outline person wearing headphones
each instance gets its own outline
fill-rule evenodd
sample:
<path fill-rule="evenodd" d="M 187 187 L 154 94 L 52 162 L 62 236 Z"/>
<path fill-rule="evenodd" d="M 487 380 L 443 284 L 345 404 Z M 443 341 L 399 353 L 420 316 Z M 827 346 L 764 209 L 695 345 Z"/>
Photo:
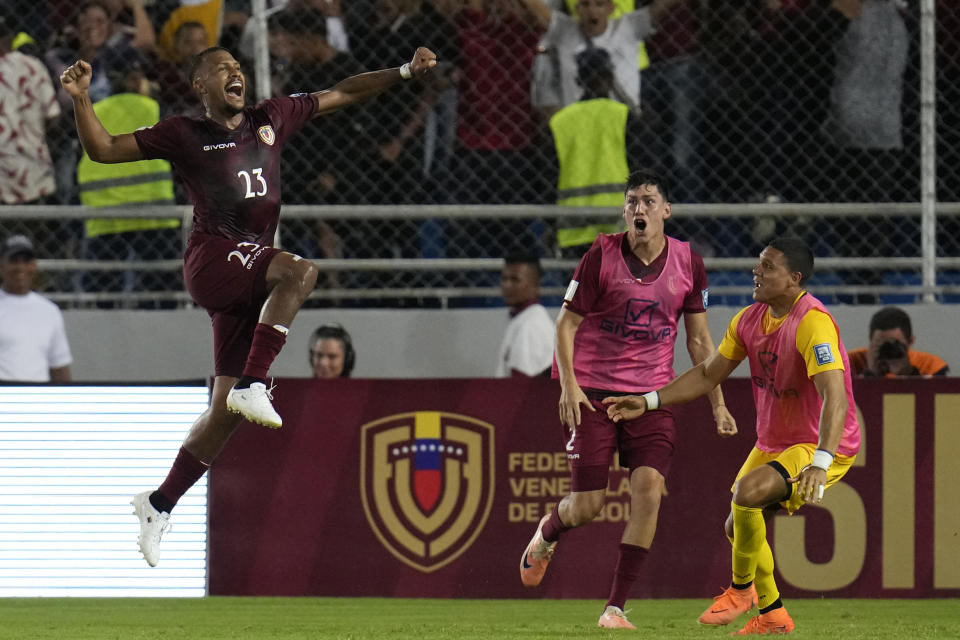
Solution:
<path fill-rule="evenodd" d="M 340 324 L 333 324 L 319 326 L 311 336 L 309 356 L 313 378 L 326 378 L 349 377 L 355 364 L 356 356 L 349 333 Z"/>

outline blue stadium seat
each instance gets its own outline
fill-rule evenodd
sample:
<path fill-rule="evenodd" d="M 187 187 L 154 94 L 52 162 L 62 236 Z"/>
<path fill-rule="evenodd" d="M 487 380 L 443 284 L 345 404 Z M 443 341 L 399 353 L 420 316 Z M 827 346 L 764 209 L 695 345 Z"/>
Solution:
<path fill-rule="evenodd" d="M 939 272 L 937 276 L 937 284 L 941 285 L 960 286 L 960 271 L 956 270 Z M 951 303 L 955 304 L 960 303 L 960 292 L 956 293 L 947 293 L 939 297 L 939 301 L 943 303 Z"/>
<path fill-rule="evenodd" d="M 572 274 L 562 273 L 555 271 L 546 271 L 541 281 L 541 290 L 548 287 L 566 287 L 569 283 Z M 547 308 L 563 306 L 563 294 L 550 296 L 541 295 L 541 303 Z"/>
<path fill-rule="evenodd" d="M 753 276 L 749 271 L 715 271 L 708 274 L 708 283 L 711 290 L 709 304 L 713 306 L 728 306 L 743 307 L 752 304 Z M 736 287 L 735 293 L 723 294 L 715 293 L 715 287 Z"/>
<path fill-rule="evenodd" d="M 496 307 L 504 306 L 504 301 L 499 294 L 493 297 L 487 296 L 469 296 L 460 298 L 454 297 L 449 300 L 448 304 L 449 308 L 473 308 Z M 499 287 L 500 283 L 500 272 L 490 272 L 471 274 L 471 286 L 480 287 Z"/>
<path fill-rule="evenodd" d="M 807 287 L 810 293 L 826 305 L 832 305 L 840 303 L 850 303 L 852 300 L 850 295 L 842 295 L 835 293 L 820 293 L 817 287 L 835 286 L 839 286 L 847 284 L 846 280 L 836 272 L 830 271 L 820 272 L 816 271 L 807 284 Z"/>
<path fill-rule="evenodd" d="M 922 276 L 919 272 L 913 271 L 888 271 L 883 274 L 882 282 L 884 285 L 907 286 L 918 286 L 922 285 Z M 921 293 L 887 293 L 879 295 L 879 303 L 886 305 L 911 304 L 919 302 L 921 298 Z"/>

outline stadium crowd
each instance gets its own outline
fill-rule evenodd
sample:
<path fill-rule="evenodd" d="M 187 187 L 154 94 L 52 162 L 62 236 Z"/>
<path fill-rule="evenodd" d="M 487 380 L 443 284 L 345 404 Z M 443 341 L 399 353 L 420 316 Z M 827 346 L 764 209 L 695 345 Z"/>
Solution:
<path fill-rule="evenodd" d="M 294 204 L 607 204 L 609 185 L 622 185 L 627 171 L 645 166 L 674 177 L 676 202 L 766 202 L 915 201 L 919 199 L 919 18 L 917 6 L 895 0 L 655 0 L 646 4 L 625 0 L 290 0 L 268 2 L 271 94 L 284 95 L 326 87 L 349 75 L 402 62 L 406 52 L 423 43 L 438 54 L 438 72 L 364 105 L 314 122 L 285 150 L 284 202 Z M 18 112 L 0 112 L 5 132 L 24 132 L 40 142 L 0 157 L 0 200 L 6 204 L 77 204 L 90 187 L 77 167 L 81 157 L 70 101 L 55 78 L 79 57 L 91 61 L 95 72 L 90 95 L 96 102 L 132 90 L 156 102 L 157 116 L 202 113 L 187 74 L 191 57 L 208 46 L 221 45 L 235 52 L 254 87 L 254 24 L 245 1 L 113 0 L 9 0 L 0 19 L 0 70 L 38 88 Z M 857 234 L 857 221 L 812 219 L 786 228 L 781 220 L 676 220 L 678 236 L 695 241 L 705 256 L 752 255 L 772 236 L 786 231 L 807 238 L 818 255 L 915 255 L 920 231 L 914 220 L 879 219 L 874 232 Z M 309 258 L 494 257 L 503 253 L 466 250 L 478 223 L 455 221 L 384 221 L 373 244 L 367 227 L 345 220 L 314 221 L 293 221 L 283 227 L 283 245 Z M 939 76 L 940 200 L 960 200 L 960 162 L 953 161 L 958 120 L 959 7 L 942 0 L 937 2 L 937 68 Z M 613 79 L 607 99 L 625 106 L 626 124 L 602 153 L 624 161 L 584 160 L 584 151 L 568 144 L 570 130 L 601 116 L 599 111 L 581 107 L 579 119 L 560 117 L 578 102 L 597 102 L 578 77 L 577 54 L 603 49 Z M 64 257 L 84 256 L 93 236 L 88 225 L 45 228 Z M 504 234 L 547 255 L 557 249 L 538 224 L 502 222 Z M 343 274 L 345 287 L 378 286 L 369 275 Z M 174 175 L 174 200 L 186 204 L 186 193 Z M 159 233 L 157 220 L 132 231 Z M 131 89 L 131 66 L 142 74 Z M 41 188 L 17 189 L 17 179 Z"/>

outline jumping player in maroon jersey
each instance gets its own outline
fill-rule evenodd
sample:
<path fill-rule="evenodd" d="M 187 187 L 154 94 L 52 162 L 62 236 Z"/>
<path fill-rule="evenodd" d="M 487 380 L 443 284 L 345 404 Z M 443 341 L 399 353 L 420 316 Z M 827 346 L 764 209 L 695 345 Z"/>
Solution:
<path fill-rule="evenodd" d="M 112 135 L 105 130 L 94 111 L 88 91 L 92 73 L 91 66 L 81 59 L 61 74 L 61 85 L 72 96 L 79 139 L 91 159 L 105 164 L 160 158 L 168 160 L 185 184 L 194 205 L 193 227 L 184 256 L 184 281 L 192 299 L 210 313 L 214 332 L 215 379 L 209 407 L 194 423 L 166 478 L 156 491 L 139 493 L 132 502 L 140 522 L 139 547 L 148 564 L 155 566 L 159 559 L 159 541 L 169 526 L 169 513 L 180 498 L 204 474 L 243 418 L 274 428 L 283 425 L 266 386 L 267 371 L 283 346 L 291 322 L 317 281 L 318 269 L 309 261 L 270 246 L 278 223 L 281 198 L 280 163 L 282 145 L 310 119 L 371 98 L 404 79 L 423 75 L 436 65 L 436 57 L 428 48 L 418 48 L 409 64 L 350 77 L 326 90 L 267 100 L 256 106 L 245 107 L 246 80 L 237 59 L 223 47 L 212 47 L 197 55 L 190 78 L 207 111 L 203 117 L 174 116 L 137 132 Z"/>

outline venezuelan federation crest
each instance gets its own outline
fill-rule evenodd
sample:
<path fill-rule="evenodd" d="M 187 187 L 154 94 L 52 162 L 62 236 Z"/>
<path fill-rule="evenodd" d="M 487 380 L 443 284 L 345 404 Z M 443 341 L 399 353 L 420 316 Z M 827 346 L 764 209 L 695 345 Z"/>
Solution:
<path fill-rule="evenodd" d="M 491 424 L 463 415 L 429 411 L 420 411 L 389 416 L 363 425 L 361 432 L 361 496 L 367 520 L 378 539 L 400 561 L 425 573 L 433 572 L 451 562 L 470 547 L 483 528 L 492 506 L 494 483 L 494 428 Z"/>
<path fill-rule="evenodd" d="M 260 127 L 257 131 L 258 135 L 263 142 L 268 145 L 272 146 L 275 141 L 275 133 L 271 125 L 265 125 Z"/>

